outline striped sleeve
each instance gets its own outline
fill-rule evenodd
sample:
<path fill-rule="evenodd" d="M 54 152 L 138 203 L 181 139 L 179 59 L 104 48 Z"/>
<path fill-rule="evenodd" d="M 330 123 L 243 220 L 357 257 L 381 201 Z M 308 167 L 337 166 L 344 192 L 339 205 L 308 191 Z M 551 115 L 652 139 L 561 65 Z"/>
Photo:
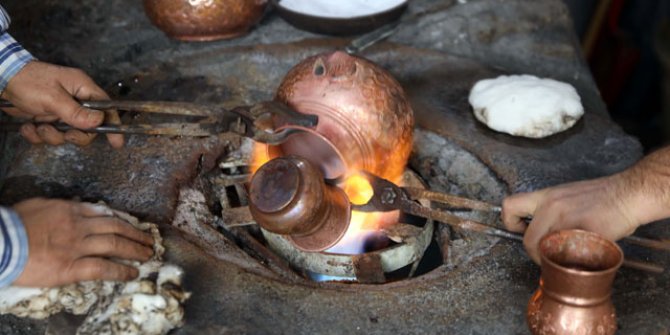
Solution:
<path fill-rule="evenodd" d="M 2 32 L 0 34 L 0 93 L 4 90 L 11 78 L 17 73 L 29 62 L 34 59 L 32 55 L 21 46 L 10 34 L 6 32 L 11 21 L 5 10 L 0 5 L 0 27 Z"/>
<path fill-rule="evenodd" d="M 4 32 L 8 29 L 11 22 L 9 15 L 7 13 L 4 8 L 0 5 L 0 32 Z"/>
<path fill-rule="evenodd" d="M 28 241 L 26 232 L 22 222 L 16 213 L 9 208 L 4 207 L 0 207 L 0 250 L 2 251 L 0 254 L 0 287 L 4 287 L 9 285 L 17 279 L 22 272 L 26 264 L 28 257 Z"/>

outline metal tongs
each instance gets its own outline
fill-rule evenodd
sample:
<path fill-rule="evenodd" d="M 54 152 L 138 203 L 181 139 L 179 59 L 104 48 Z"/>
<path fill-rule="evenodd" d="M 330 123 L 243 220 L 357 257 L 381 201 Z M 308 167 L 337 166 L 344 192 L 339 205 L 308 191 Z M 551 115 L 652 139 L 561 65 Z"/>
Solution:
<path fill-rule="evenodd" d="M 125 124 L 106 124 L 90 129 L 79 129 L 86 132 L 99 133 L 138 134 L 199 137 L 215 135 L 231 132 L 264 143 L 274 145 L 281 143 L 289 136 L 300 130 L 294 127 L 314 128 L 318 122 L 318 116 L 299 113 L 279 102 L 269 101 L 260 103 L 250 106 L 240 106 L 228 110 L 216 105 L 207 105 L 183 102 L 149 101 L 130 101 L 111 100 L 107 101 L 80 101 L 83 107 L 99 110 L 117 110 L 156 114 L 195 117 L 200 117 L 199 121 L 192 121 L 169 123 Z M 17 131 L 22 123 L 0 123 L 0 130 L 9 131 Z M 66 131 L 74 128 L 64 123 L 50 123 L 59 131 Z M 0 100 L 0 108 L 14 107 L 9 101 Z M 274 131 L 272 124 L 292 126 L 279 131 Z"/>
<path fill-rule="evenodd" d="M 373 190 L 373 195 L 367 203 L 360 205 L 352 204 L 352 210 L 367 212 L 385 212 L 398 210 L 411 215 L 437 221 L 465 231 L 471 231 L 518 241 L 523 241 L 523 235 L 515 233 L 483 223 L 463 218 L 443 210 L 431 208 L 420 204 L 417 200 L 425 200 L 446 205 L 452 208 L 497 213 L 501 213 L 501 207 L 485 202 L 413 187 L 401 187 L 387 180 L 367 172 L 360 171 L 368 180 Z M 622 241 L 651 249 L 670 251 L 670 243 L 634 236 L 623 237 Z M 655 273 L 660 273 L 664 271 L 662 267 L 644 262 L 625 259 L 623 265 L 632 268 Z"/>

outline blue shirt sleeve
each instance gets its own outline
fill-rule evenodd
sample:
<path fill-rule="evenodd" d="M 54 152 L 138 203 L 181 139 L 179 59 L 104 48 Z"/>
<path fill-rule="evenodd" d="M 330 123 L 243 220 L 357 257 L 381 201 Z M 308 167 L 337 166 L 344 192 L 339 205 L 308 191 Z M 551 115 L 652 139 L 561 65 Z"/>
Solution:
<path fill-rule="evenodd" d="M 23 68 L 26 64 L 35 58 L 27 51 L 6 31 L 8 28 L 11 21 L 5 10 L 0 5 L 0 89 L 1 93 L 6 87 L 10 79 Z"/>
<path fill-rule="evenodd" d="M 28 256 L 28 241 L 25 227 L 17 214 L 9 208 L 4 207 L 0 207 L 0 287 L 8 286 L 16 280 L 22 272 L 27 262 Z"/>

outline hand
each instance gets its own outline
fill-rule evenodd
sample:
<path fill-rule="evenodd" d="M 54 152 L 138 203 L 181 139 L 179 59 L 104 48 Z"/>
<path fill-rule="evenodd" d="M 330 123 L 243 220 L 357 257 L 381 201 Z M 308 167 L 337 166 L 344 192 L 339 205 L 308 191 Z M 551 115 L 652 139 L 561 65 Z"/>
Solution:
<path fill-rule="evenodd" d="M 29 250 L 28 259 L 25 269 L 13 284 L 18 286 L 45 287 L 61 286 L 80 281 L 97 280 L 123 281 L 133 279 L 139 274 L 135 267 L 121 264 L 108 258 L 145 261 L 153 255 L 153 239 L 151 235 L 136 229 L 126 222 L 110 216 L 112 212 L 106 207 L 92 204 L 36 198 L 19 203 L 13 207 L 22 220 L 28 236 Z"/>
<path fill-rule="evenodd" d="M 517 194 L 504 199 L 502 216 L 506 229 L 517 232 L 525 232 L 524 245 L 530 256 L 536 263 L 540 264 L 540 257 L 538 247 L 540 239 L 550 232 L 567 229 L 580 229 L 595 232 L 610 240 L 614 241 L 633 233 L 640 223 L 633 208 L 627 189 L 623 174 L 613 176 L 562 185 L 530 193 Z M 527 227 L 523 217 L 534 217 Z"/>
<path fill-rule="evenodd" d="M 82 70 L 54 65 L 36 61 L 31 61 L 11 79 L 0 97 L 10 101 L 16 108 L 4 109 L 12 116 L 33 118 L 37 122 L 53 122 L 59 119 L 74 127 L 84 129 L 93 128 L 103 123 L 105 117 L 105 113 L 82 107 L 75 99 L 84 100 L 109 100 L 108 95 L 99 87 Z M 58 145 L 68 142 L 80 145 L 88 145 L 96 135 L 76 130 L 70 130 L 63 134 L 50 125 L 44 125 L 36 126 L 31 123 L 26 123 L 21 128 L 21 134 L 30 142 L 34 144 L 45 142 L 52 145 Z M 118 134 L 110 134 L 106 136 L 113 148 L 119 148 L 123 146 L 123 136 Z M 107 118 L 109 123 L 119 123 L 119 118 L 117 112 L 107 112 Z"/>

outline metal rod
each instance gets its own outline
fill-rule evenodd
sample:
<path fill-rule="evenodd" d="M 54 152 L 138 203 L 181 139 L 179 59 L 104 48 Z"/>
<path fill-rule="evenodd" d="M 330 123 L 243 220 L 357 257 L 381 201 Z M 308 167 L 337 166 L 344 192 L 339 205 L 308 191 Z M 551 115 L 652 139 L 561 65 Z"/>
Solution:
<path fill-rule="evenodd" d="M 428 208 L 414 202 L 413 205 L 404 206 L 403 210 L 409 214 L 432 219 L 438 222 L 452 226 L 456 228 L 465 230 L 503 238 L 516 241 L 523 241 L 523 235 L 511 232 L 482 223 L 471 220 L 463 219 L 445 211 Z M 625 260 L 623 266 L 653 273 L 662 273 L 664 268 L 655 264 L 639 261 Z"/>
<path fill-rule="evenodd" d="M 172 115 L 195 116 L 201 116 L 208 117 L 216 114 L 220 107 L 183 102 L 157 101 L 136 101 L 114 100 L 104 100 L 100 101 L 79 101 L 83 107 L 99 110 L 105 110 L 114 109 L 147 113 L 166 114 Z M 9 108 L 14 107 L 12 103 L 6 100 L 0 100 L 0 108 Z"/>
<path fill-rule="evenodd" d="M 657 240 L 630 235 L 622 238 L 621 241 L 631 244 L 655 250 L 666 251 L 670 251 L 670 242 Z M 500 206 L 492 206 L 492 210 L 496 212 L 501 212 L 502 210 Z M 528 223 L 533 220 L 533 216 L 522 218 Z"/>

